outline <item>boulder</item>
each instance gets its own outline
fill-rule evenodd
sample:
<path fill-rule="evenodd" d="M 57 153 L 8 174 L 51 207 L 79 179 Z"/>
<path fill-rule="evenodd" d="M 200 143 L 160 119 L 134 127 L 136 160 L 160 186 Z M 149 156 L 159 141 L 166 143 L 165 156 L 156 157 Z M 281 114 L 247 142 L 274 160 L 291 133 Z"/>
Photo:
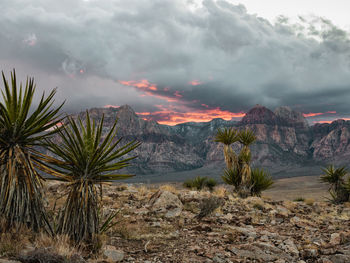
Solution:
<path fill-rule="evenodd" d="M 120 250 L 118 250 L 113 246 L 107 246 L 103 253 L 104 257 L 107 258 L 107 261 L 114 262 L 121 262 L 124 258 L 124 251 Z"/>
<path fill-rule="evenodd" d="M 176 217 L 180 215 L 183 209 L 183 205 L 177 195 L 168 191 L 162 191 L 160 190 L 151 196 L 149 203 L 151 211 L 164 214 L 165 217 L 170 218 Z"/>

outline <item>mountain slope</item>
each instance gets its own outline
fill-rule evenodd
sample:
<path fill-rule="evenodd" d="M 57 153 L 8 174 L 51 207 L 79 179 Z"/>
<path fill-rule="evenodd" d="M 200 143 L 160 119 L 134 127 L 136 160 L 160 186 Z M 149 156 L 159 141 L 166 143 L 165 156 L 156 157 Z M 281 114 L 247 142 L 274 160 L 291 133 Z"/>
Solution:
<path fill-rule="evenodd" d="M 118 136 L 122 136 L 125 142 L 136 139 L 143 143 L 135 152 L 139 157 L 133 161 L 133 166 L 129 168 L 130 172 L 141 174 L 156 174 L 191 170 L 199 168 L 212 167 L 224 169 L 224 161 L 221 144 L 214 142 L 214 137 L 218 128 L 225 127 L 235 127 L 239 129 L 252 129 L 257 137 L 257 142 L 252 146 L 253 165 L 266 167 L 273 173 L 281 173 L 288 170 L 301 169 L 308 166 L 323 165 L 329 163 L 344 164 L 350 155 L 350 122 L 339 120 L 329 124 L 317 124 L 310 127 L 301 113 L 294 111 L 288 107 L 280 107 L 272 111 L 262 106 L 258 105 L 248 111 L 245 117 L 239 122 L 216 119 L 209 122 L 195 123 L 184 123 L 173 126 L 161 125 L 154 121 L 146 121 L 139 117 L 130 106 L 126 105 L 117 108 L 94 108 L 89 110 L 90 115 L 97 120 L 105 116 L 105 131 L 111 126 L 116 118 L 118 118 Z M 239 145 L 233 145 L 234 149 L 238 150 Z M 82 117 L 85 113 L 79 113 Z"/>

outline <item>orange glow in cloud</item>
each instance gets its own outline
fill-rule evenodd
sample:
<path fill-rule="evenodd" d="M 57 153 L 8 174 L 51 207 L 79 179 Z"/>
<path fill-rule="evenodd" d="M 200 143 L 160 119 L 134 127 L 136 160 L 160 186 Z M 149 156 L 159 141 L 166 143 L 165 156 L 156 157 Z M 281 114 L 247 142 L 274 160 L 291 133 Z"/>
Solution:
<path fill-rule="evenodd" d="M 118 108 L 121 106 L 109 105 L 105 105 L 104 108 Z"/>
<path fill-rule="evenodd" d="M 303 116 L 307 118 L 308 117 L 312 117 L 322 115 L 325 113 L 309 113 L 305 114 L 304 112 Z"/>
<path fill-rule="evenodd" d="M 304 113 L 303 116 L 307 118 L 309 117 L 313 117 L 322 115 L 327 114 L 335 114 L 338 112 L 334 111 L 328 111 L 324 113 Z"/>
<path fill-rule="evenodd" d="M 206 122 L 210 121 L 215 118 L 221 118 L 225 120 L 230 120 L 233 118 L 241 118 L 245 116 L 244 112 L 235 113 L 224 110 L 222 110 L 218 107 L 213 109 L 209 109 L 193 111 L 181 112 L 174 110 L 168 109 L 160 105 L 157 106 L 161 109 L 161 111 L 149 112 L 137 112 L 137 114 L 148 120 L 156 120 L 159 124 L 174 125 L 186 122 Z"/>
<path fill-rule="evenodd" d="M 175 97 L 181 98 L 184 96 L 182 95 L 181 95 L 179 91 L 176 91 L 174 94 Z"/>
<path fill-rule="evenodd" d="M 183 97 L 180 93 L 179 91 L 175 91 L 175 93 L 171 94 L 169 87 L 166 87 L 162 89 L 160 93 L 156 93 L 157 90 L 158 92 L 158 88 L 156 84 L 150 82 L 146 79 L 144 79 L 137 81 L 133 80 L 127 81 L 119 81 L 119 83 L 125 86 L 128 86 L 136 88 L 144 92 L 144 94 L 139 96 L 145 97 L 146 95 L 162 99 L 167 101 L 168 102 L 175 102 L 179 100 L 179 98 Z M 164 93 L 169 93 L 169 95 L 165 94 L 161 94 Z"/>
<path fill-rule="evenodd" d="M 203 83 L 197 80 L 193 80 L 188 83 L 189 84 L 193 86 L 197 86 L 202 84 Z"/>
<path fill-rule="evenodd" d="M 313 121 L 313 123 L 318 123 L 322 124 L 326 123 L 329 124 L 333 122 L 335 120 L 323 120 L 321 121 Z"/>
<path fill-rule="evenodd" d="M 313 121 L 313 123 L 318 123 L 322 124 L 325 123 L 329 124 L 337 120 L 341 120 L 348 121 L 350 120 L 350 118 L 338 118 L 330 120 L 325 120 Z"/>

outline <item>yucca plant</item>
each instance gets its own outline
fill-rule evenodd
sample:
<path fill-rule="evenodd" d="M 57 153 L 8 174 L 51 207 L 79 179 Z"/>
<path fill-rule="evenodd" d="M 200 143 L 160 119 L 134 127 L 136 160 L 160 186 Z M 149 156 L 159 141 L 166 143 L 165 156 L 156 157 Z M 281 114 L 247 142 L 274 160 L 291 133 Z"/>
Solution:
<path fill-rule="evenodd" d="M 39 231 L 42 227 L 48 234 L 52 232 L 44 207 L 43 201 L 42 184 L 43 179 L 37 169 L 45 171 L 50 170 L 45 163 L 49 157 L 39 152 L 36 147 L 41 146 L 44 140 L 59 130 L 53 128 L 61 121 L 58 113 L 63 104 L 57 107 L 53 107 L 54 102 L 53 98 L 56 92 L 55 89 L 50 92 L 48 96 L 42 95 L 40 100 L 37 106 L 33 107 L 32 103 L 36 88 L 33 78 L 27 78 L 24 90 L 21 84 L 17 86 L 16 74 L 14 70 L 12 71 L 10 84 L 2 73 L 3 83 L 4 87 L 1 91 L 2 95 L 2 101 L 0 104 L 0 216 L 2 216 L 9 226 L 17 225 L 17 223 L 26 225 L 35 231 Z"/>
<path fill-rule="evenodd" d="M 68 195 L 58 220 L 57 232 L 61 234 L 67 234 L 77 243 L 83 242 L 92 244 L 96 239 L 101 230 L 98 212 L 100 198 L 98 192 L 98 186 L 102 192 L 102 183 L 131 177 L 134 175 L 126 174 L 119 174 L 115 172 L 130 165 L 129 161 L 137 157 L 135 156 L 125 158 L 125 155 L 138 147 L 140 143 L 134 140 L 122 146 L 120 145 L 122 138 L 115 140 L 117 130 L 116 129 L 117 119 L 114 123 L 107 135 L 103 136 L 103 128 L 104 118 L 98 123 L 91 119 L 87 110 L 85 120 L 82 120 L 79 116 L 77 120 L 67 116 L 67 121 L 58 132 L 62 141 L 60 145 L 48 140 L 47 145 L 50 151 L 57 156 L 57 160 L 51 162 L 51 166 L 61 180 L 68 182 Z"/>
<path fill-rule="evenodd" d="M 251 171 L 251 195 L 260 197 L 262 192 L 272 187 L 273 183 L 274 183 L 271 176 L 266 172 L 262 169 L 256 168 Z"/>
<path fill-rule="evenodd" d="M 330 193 L 334 203 L 340 203 L 345 202 L 349 200 L 349 192 L 346 186 L 345 181 L 345 176 L 346 176 L 348 172 L 346 168 L 347 167 L 343 167 L 335 168 L 334 165 L 330 165 L 325 168 L 321 169 L 324 173 L 320 178 L 321 181 L 330 185 L 329 189 L 329 193 Z"/>
<path fill-rule="evenodd" d="M 240 196 L 245 197 L 246 197 L 250 194 L 251 180 L 251 156 L 250 145 L 254 143 L 256 139 L 255 135 L 254 134 L 250 129 L 245 129 L 247 130 L 241 130 L 238 134 L 238 140 L 243 146 L 239 154 L 238 159 L 238 164 L 240 172 L 241 178 L 241 183 Z"/>
<path fill-rule="evenodd" d="M 247 184 L 250 182 L 251 176 L 251 170 L 250 166 L 251 158 L 251 152 L 249 146 L 255 142 L 256 138 L 254 134 L 251 130 L 247 129 L 239 132 L 238 136 L 238 140 L 243 146 L 243 147 L 239 155 L 240 167 L 241 165 L 242 184 Z"/>
<path fill-rule="evenodd" d="M 207 178 L 206 183 L 205 181 L 205 186 L 210 190 L 208 191 L 212 192 L 217 184 L 217 181 L 213 178 Z"/>
<path fill-rule="evenodd" d="M 188 188 L 195 188 L 197 190 L 202 190 L 205 186 L 206 180 L 207 182 L 207 177 L 196 176 L 198 177 L 194 177 L 196 178 L 186 180 L 183 185 Z"/>
<path fill-rule="evenodd" d="M 226 184 L 231 185 L 233 186 L 235 191 L 238 192 L 240 188 L 241 184 L 241 178 L 240 171 L 235 167 L 233 168 L 224 170 L 224 175 L 220 177 L 222 178 L 222 179 Z"/>
<path fill-rule="evenodd" d="M 238 141 L 238 134 L 236 129 L 232 128 L 225 128 L 223 129 L 218 129 L 217 133 L 214 140 L 215 142 L 219 142 L 224 144 L 224 156 L 227 168 L 227 169 L 231 169 L 235 164 L 236 166 L 237 158 L 237 157 L 235 153 L 232 149 L 231 144 L 232 144 Z"/>

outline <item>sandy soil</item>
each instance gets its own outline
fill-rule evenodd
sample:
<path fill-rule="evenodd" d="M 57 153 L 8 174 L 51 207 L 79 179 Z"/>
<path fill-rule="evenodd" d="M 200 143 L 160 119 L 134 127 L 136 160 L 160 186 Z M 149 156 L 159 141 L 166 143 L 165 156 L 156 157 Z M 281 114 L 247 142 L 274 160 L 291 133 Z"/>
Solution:
<path fill-rule="evenodd" d="M 304 176 L 302 177 L 298 177 L 279 179 L 275 180 L 275 183 L 273 188 L 263 193 L 263 196 L 271 198 L 277 200 L 293 200 L 301 197 L 307 199 L 313 199 L 316 201 L 325 201 L 329 195 L 327 191 L 327 185 L 320 182 L 319 176 Z"/>

